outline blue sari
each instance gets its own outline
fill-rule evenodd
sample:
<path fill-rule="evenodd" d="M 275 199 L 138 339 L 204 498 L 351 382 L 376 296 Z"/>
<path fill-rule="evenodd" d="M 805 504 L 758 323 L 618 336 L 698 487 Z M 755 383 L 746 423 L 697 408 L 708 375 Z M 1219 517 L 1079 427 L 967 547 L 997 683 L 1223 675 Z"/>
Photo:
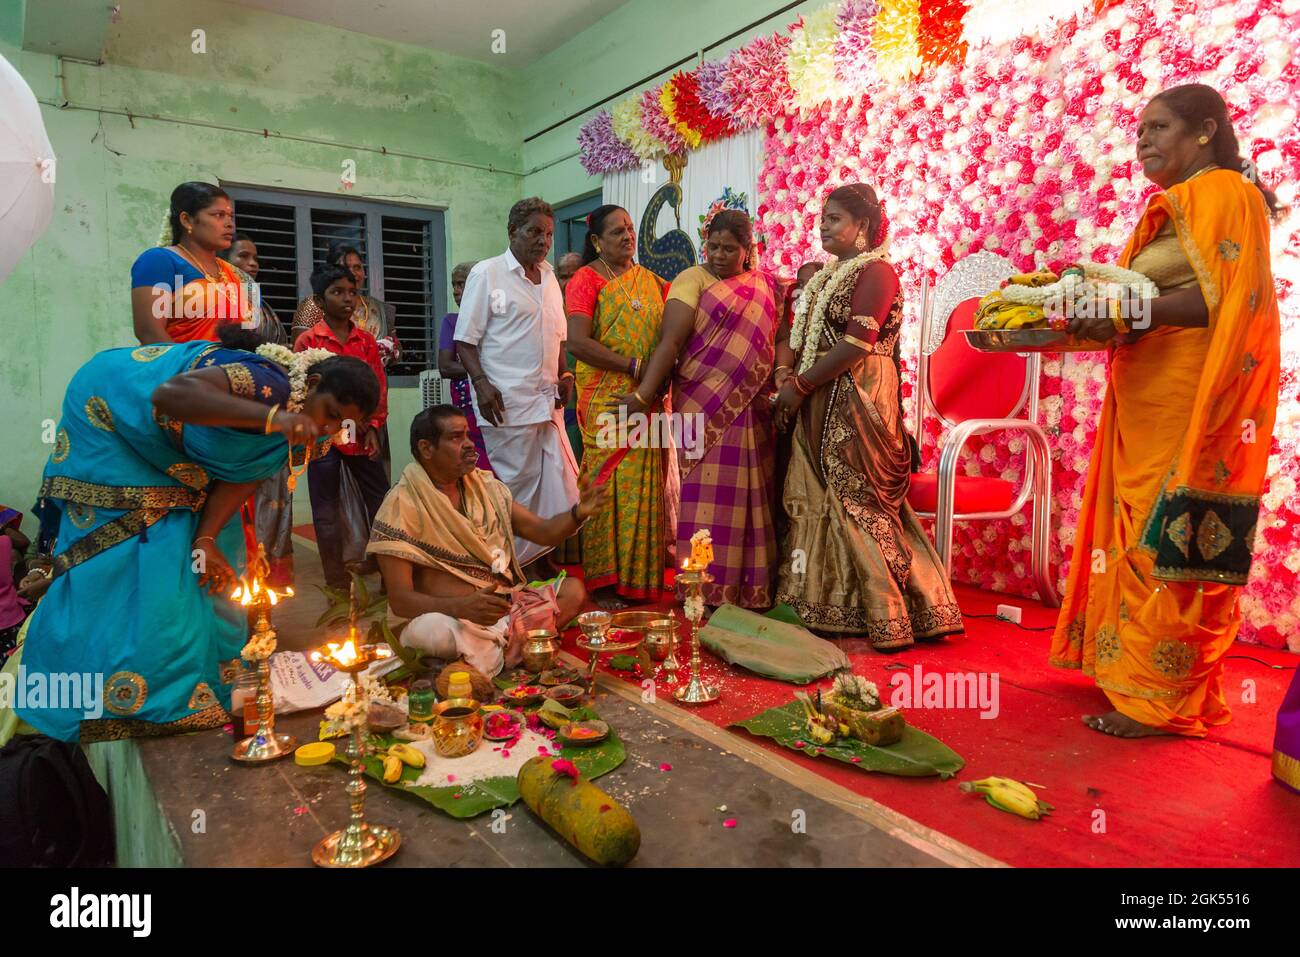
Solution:
<path fill-rule="evenodd" d="M 43 524 L 58 528 L 53 582 L 33 616 L 23 651 L 26 686 L 45 675 L 46 701 L 18 700 L 18 716 L 40 731 L 57 739 L 89 741 L 194 730 L 223 725 L 247 627 L 244 609 L 199 587 L 191 550 L 203 503 L 213 482 L 241 483 L 264 479 L 284 466 L 289 451 L 282 435 L 171 422 L 153 407 L 150 394 L 165 380 L 192 369 L 215 365 L 228 374 L 232 393 L 268 405 L 287 401 L 290 383 L 278 364 L 253 354 L 197 341 L 107 350 L 95 356 L 75 374 L 67 389 L 54 449 L 43 475 L 40 506 Z M 247 560 L 237 514 L 216 537 L 221 550 L 238 574 Z M 89 701 L 52 693 L 73 674 L 90 676 L 103 693 Z"/>

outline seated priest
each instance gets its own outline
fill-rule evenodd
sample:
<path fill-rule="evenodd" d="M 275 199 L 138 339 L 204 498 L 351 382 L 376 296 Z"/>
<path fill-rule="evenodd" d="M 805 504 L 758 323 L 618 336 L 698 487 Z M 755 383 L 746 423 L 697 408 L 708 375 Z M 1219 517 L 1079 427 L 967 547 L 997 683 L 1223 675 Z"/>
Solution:
<path fill-rule="evenodd" d="M 410 444 L 415 461 L 407 466 L 378 511 L 366 552 L 377 557 L 393 613 L 410 621 L 400 637 L 404 647 L 445 660 L 461 659 L 489 678 L 519 663 L 526 630 L 543 627 L 559 630 L 579 612 L 587 596 L 582 581 L 561 576 L 544 583 L 526 583 L 515 553 L 514 535 L 545 546 L 555 546 L 576 534 L 583 523 L 603 506 L 608 493 L 602 489 L 584 489 L 576 506 L 544 519 L 514 501 L 507 486 L 477 465 L 478 456 L 464 412 L 448 404 L 422 410 L 411 423 Z"/>

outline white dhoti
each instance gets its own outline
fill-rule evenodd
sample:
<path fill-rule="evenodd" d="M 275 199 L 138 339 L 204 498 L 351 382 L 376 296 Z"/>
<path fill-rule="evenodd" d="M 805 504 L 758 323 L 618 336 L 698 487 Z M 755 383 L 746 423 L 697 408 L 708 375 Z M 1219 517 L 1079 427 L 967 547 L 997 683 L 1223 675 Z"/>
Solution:
<path fill-rule="evenodd" d="M 475 669 L 490 678 L 494 677 L 502 670 L 508 638 L 509 614 L 490 626 L 484 626 L 440 613 L 426 613 L 411 620 L 403 631 L 400 639 L 403 646 L 446 661 L 462 659 Z"/>
<path fill-rule="evenodd" d="M 540 517 L 546 519 L 567 510 L 579 502 L 578 466 L 565 430 L 563 409 L 555 409 L 551 421 L 517 426 L 493 426 L 480 417 L 479 425 L 489 459 L 497 478 L 508 487 L 514 500 Z M 517 558 L 522 566 L 550 552 L 554 546 L 543 546 L 515 536 L 514 540 Z"/>

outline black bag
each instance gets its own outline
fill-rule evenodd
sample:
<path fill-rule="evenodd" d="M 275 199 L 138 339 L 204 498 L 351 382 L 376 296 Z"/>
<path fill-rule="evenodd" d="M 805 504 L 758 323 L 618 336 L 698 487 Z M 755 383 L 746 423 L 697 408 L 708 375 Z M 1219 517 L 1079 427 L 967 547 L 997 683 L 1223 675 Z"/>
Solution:
<path fill-rule="evenodd" d="M 0 752 L 0 865 L 16 867 L 91 867 L 112 865 L 115 856 L 110 804 L 79 746 L 42 735 L 17 735 Z"/>

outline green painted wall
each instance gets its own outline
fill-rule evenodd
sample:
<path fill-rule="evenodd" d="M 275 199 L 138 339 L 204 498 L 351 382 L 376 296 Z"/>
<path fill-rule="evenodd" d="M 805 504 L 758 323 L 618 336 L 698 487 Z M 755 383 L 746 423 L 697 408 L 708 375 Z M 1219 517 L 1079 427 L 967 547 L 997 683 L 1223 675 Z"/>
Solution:
<path fill-rule="evenodd" d="M 347 195 L 446 207 L 449 261 L 494 255 L 503 247 L 506 211 L 522 194 L 520 129 L 515 78 L 488 65 L 208 0 L 123 0 L 120 22 L 108 28 L 103 67 L 63 62 L 52 56 L 22 51 L 22 3 L 0 1 L 0 49 L 35 91 L 58 160 L 55 215 L 49 230 L 0 287 L 0 394 L 1 502 L 29 510 L 49 448 L 41 442 L 42 421 L 56 418 L 69 376 L 97 350 L 133 343 L 128 269 L 139 252 L 157 241 L 172 187 L 187 179 L 206 179 L 341 194 L 341 161 L 355 159 L 358 182 Z M 398 150 L 450 161 L 405 158 L 177 123 L 57 107 L 63 103 L 166 117 Z M 391 398 L 396 471 L 408 461 L 405 431 L 419 404 L 415 389 L 398 389 Z M 205 29 L 207 54 L 192 53 L 191 30 Z M 505 174 L 458 164 L 491 165 Z"/>
<path fill-rule="evenodd" d="M 0 351 L 0 447 L 10 451 L 0 465 L 0 502 L 30 507 L 49 448 L 41 443 L 43 421 L 58 418 L 62 393 L 72 373 L 97 350 L 132 343 L 129 291 L 129 265 L 143 248 L 156 242 L 174 185 L 195 178 L 415 203 L 446 208 L 449 264 L 499 253 L 509 206 L 523 195 L 540 195 L 556 205 L 600 189 L 599 178 L 586 176 L 576 156 L 576 133 L 591 111 L 526 144 L 532 134 L 785 4 L 780 0 L 633 0 L 522 71 L 512 72 L 430 51 L 210 0 L 122 0 L 120 22 L 108 26 L 102 67 L 22 51 L 24 0 L 0 0 L 0 53 L 12 62 L 42 101 L 43 116 L 58 158 L 55 214 L 51 228 L 0 287 L 0 325 L 6 347 Z M 400 388 L 389 396 L 395 474 L 410 460 L 404 435 L 420 403 L 416 389 Z M 798 17 L 797 8 L 705 53 L 715 58 L 758 33 L 775 31 Z M 212 126 L 271 130 L 325 143 L 291 142 Z M 357 161 L 357 186 L 346 194 L 339 181 L 344 158 Z M 359 145 L 417 154 L 425 158 L 406 158 L 359 150 Z M 206 53 L 192 52 L 194 29 L 206 30 Z M 306 495 L 298 495 L 295 516 L 307 521 Z"/>

